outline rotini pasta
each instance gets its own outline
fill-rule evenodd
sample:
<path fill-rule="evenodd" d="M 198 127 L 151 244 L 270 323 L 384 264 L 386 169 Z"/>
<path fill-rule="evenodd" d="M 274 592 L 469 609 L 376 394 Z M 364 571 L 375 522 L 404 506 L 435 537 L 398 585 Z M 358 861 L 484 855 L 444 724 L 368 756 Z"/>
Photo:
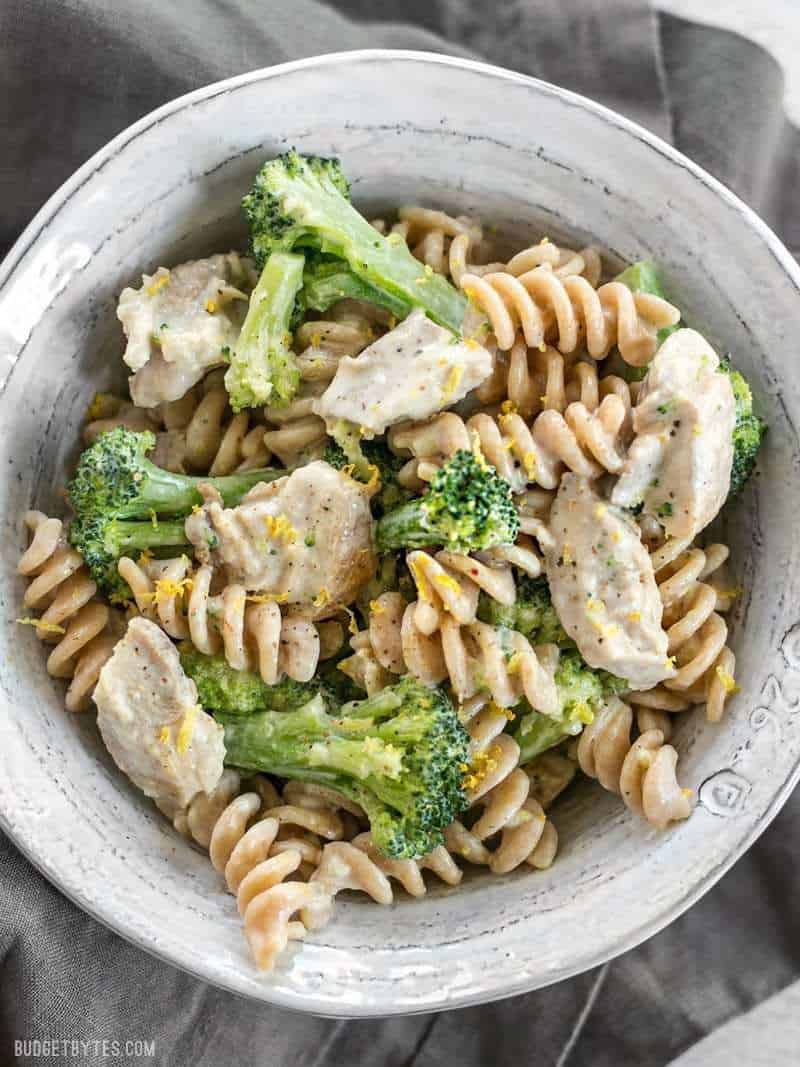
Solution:
<path fill-rule="evenodd" d="M 727 625 L 719 612 L 727 611 L 732 599 L 727 591 L 720 592 L 704 580 L 720 568 L 728 558 L 729 550 L 722 544 L 713 544 L 704 549 L 673 539 L 654 549 L 652 557 L 664 610 L 663 624 L 668 634 L 668 653 L 675 656 L 677 674 L 655 690 L 629 695 L 632 703 L 655 711 L 672 712 L 685 710 L 690 704 L 705 702 L 707 718 L 715 722 L 721 720 L 728 695 L 735 691 L 735 656 L 727 644 Z"/>
<path fill-rule="evenodd" d="M 44 609 L 39 617 L 32 621 L 39 637 L 54 646 L 47 659 L 47 670 L 53 677 L 71 679 L 64 701 L 69 711 L 81 711 L 86 709 L 103 665 L 111 655 L 116 640 L 114 612 L 96 598 L 97 587 L 90 577 L 79 553 L 65 543 L 63 522 L 37 511 L 28 511 L 23 518 L 32 536 L 31 542 L 18 564 L 18 572 L 31 580 L 24 597 L 24 607 L 37 611 Z"/>
<path fill-rule="evenodd" d="M 303 618 L 282 614 L 276 601 L 248 595 L 242 586 L 229 584 L 218 594 L 210 594 L 213 572 L 211 565 L 202 565 L 192 572 L 190 560 L 186 556 L 166 561 L 120 559 L 118 567 L 120 575 L 130 586 L 139 612 L 149 618 L 156 618 L 168 634 L 178 640 L 189 638 L 200 651 L 210 655 L 222 651 L 230 665 L 237 670 L 257 669 L 267 684 L 275 684 L 285 675 L 297 681 L 309 681 L 313 676 L 320 657 L 320 635 L 314 624 Z"/>
<path fill-rule="evenodd" d="M 496 874 L 508 873 L 524 863 L 539 869 L 545 869 L 551 865 L 557 851 L 558 839 L 555 827 L 531 792 L 531 779 L 519 766 L 519 746 L 504 730 L 507 723 L 507 714 L 492 702 L 477 709 L 468 725 L 472 743 L 472 770 L 467 778 L 469 810 L 480 809 L 479 817 L 468 827 L 458 819 L 446 830 L 445 841 L 447 849 L 473 864 L 487 866 Z M 500 840 L 493 849 L 486 845 L 497 836 Z"/>
<path fill-rule="evenodd" d="M 582 275 L 574 273 L 560 278 L 550 264 L 545 263 L 516 276 L 506 270 L 479 275 L 464 273 L 459 284 L 471 301 L 486 314 L 500 349 L 510 351 L 516 338 L 517 328 L 521 329 L 527 345 L 532 348 L 543 348 L 548 338 L 553 336 L 561 353 L 574 353 L 585 340 L 589 355 L 596 359 L 605 359 L 615 342 L 624 361 L 635 366 L 644 366 L 656 351 L 658 330 L 676 324 L 680 317 L 679 311 L 662 298 L 642 293 L 633 294 L 627 286 L 619 282 L 609 282 L 597 289 Z"/>
<path fill-rule="evenodd" d="M 605 789 L 620 794 L 627 807 L 641 815 L 656 827 L 663 829 L 671 822 L 687 818 L 691 812 L 690 793 L 678 785 L 675 773 L 678 755 L 673 747 L 664 743 L 664 737 L 660 730 L 652 729 L 642 733 L 631 744 L 630 735 L 633 719 L 631 708 L 619 698 L 612 698 L 598 713 L 591 724 L 585 728 L 577 743 L 577 756 L 580 767 L 589 777 L 596 778 Z"/>

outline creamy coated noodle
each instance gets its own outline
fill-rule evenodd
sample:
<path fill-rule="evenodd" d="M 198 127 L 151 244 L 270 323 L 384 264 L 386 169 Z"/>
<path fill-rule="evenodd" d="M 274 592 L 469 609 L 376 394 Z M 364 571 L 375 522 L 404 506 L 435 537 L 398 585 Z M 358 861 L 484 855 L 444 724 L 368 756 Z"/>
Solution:
<path fill-rule="evenodd" d="M 561 248 L 545 237 L 504 259 L 475 220 L 421 207 L 400 207 L 396 222 L 362 220 L 351 206 L 337 162 L 289 155 L 266 163 L 245 203 L 253 258 L 229 252 L 147 273 L 119 297 L 131 396 L 96 395 L 87 415 L 83 454 L 70 486 L 71 518 L 26 514 L 30 540 L 18 569 L 29 580 L 21 616 L 50 648 L 47 670 L 70 681 L 66 702 L 72 712 L 96 705 L 101 735 L 118 766 L 212 862 L 236 900 L 257 966 L 269 971 L 289 944 L 329 921 L 339 891 L 356 890 L 385 905 L 400 891 L 422 897 L 428 876 L 456 887 L 467 864 L 505 875 L 519 867 L 548 868 L 557 854 L 558 797 L 581 773 L 621 798 L 630 810 L 661 829 L 690 816 L 693 792 L 678 783 L 674 717 L 700 704 L 716 723 L 736 688 L 726 617 L 738 594 L 725 572 L 728 549 L 708 539 L 708 526 L 750 472 L 763 431 L 745 382 L 663 295 L 653 265 L 637 262 L 615 278 L 597 248 Z"/>

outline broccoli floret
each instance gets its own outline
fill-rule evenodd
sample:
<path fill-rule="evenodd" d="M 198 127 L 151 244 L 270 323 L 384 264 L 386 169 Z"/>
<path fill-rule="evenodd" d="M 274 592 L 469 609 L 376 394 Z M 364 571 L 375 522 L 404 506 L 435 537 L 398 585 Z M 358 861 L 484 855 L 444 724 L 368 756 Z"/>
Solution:
<path fill-rule="evenodd" d="M 338 669 L 339 663 L 353 654 L 349 647 L 345 647 L 338 655 L 319 664 L 316 673 L 315 678 L 325 692 L 330 693 L 335 704 L 340 706 L 348 702 L 358 700 L 363 697 L 363 692 L 348 675 Z"/>
<path fill-rule="evenodd" d="M 457 552 L 484 550 L 496 545 L 514 543 L 519 530 L 519 519 L 508 483 L 494 469 L 467 450 L 459 450 L 435 474 L 426 493 L 387 513 L 376 525 L 376 543 L 380 552 L 439 544 Z"/>
<path fill-rule="evenodd" d="M 69 541 L 82 555 L 94 579 L 101 588 L 119 598 L 129 597 L 129 589 L 116 572 L 117 559 L 128 552 L 172 549 L 173 553 L 190 549 L 184 531 L 184 520 L 194 506 L 204 503 L 197 485 L 204 483 L 216 487 L 227 505 L 236 504 L 254 484 L 280 477 L 285 472 L 268 469 L 255 469 L 220 478 L 194 477 L 172 473 L 156 466 L 145 455 L 155 444 L 155 436 L 149 432 L 138 433 L 120 427 L 99 436 L 82 454 L 68 489 L 70 501 L 76 517 L 69 530 Z M 159 516 L 167 516 L 177 521 L 159 522 Z"/>
<path fill-rule="evenodd" d="M 189 642 L 182 642 L 178 649 L 184 672 L 196 683 L 200 703 L 206 711 L 231 715 L 245 715 L 261 711 L 287 712 L 296 710 L 320 694 L 329 711 L 335 711 L 339 704 L 330 689 L 321 681 L 299 682 L 286 677 L 275 685 L 267 685 L 257 672 L 233 669 L 223 655 L 207 655 L 199 651 Z"/>
<path fill-rule="evenodd" d="M 251 295 L 246 318 L 230 357 L 230 365 L 225 375 L 225 385 L 234 411 L 266 404 L 281 405 L 289 402 L 298 390 L 300 376 L 294 355 L 290 349 L 291 337 L 289 331 L 297 296 L 303 282 L 304 256 L 277 252 L 267 258 L 256 286 Z"/>
<path fill-rule="evenodd" d="M 290 151 L 265 163 L 256 177 L 252 191 L 243 199 L 243 207 L 249 224 L 251 248 L 260 268 L 274 252 L 311 251 L 339 260 L 349 273 L 369 288 L 369 298 L 384 305 L 403 317 L 416 307 L 422 308 L 432 320 L 456 333 L 460 333 L 467 301 L 446 279 L 427 270 L 414 257 L 401 239 L 381 236 L 352 206 L 349 199 L 349 187 L 338 160 L 309 157 Z M 338 284 L 348 290 L 354 284 L 341 272 Z M 316 303 L 324 302 L 317 294 Z"/>
<path fill-rule="evenodd" d="M 332 786 L 361 805 L 369 818 L 373 841 L 384 855 L 396 858 L 420 858 L 443 841 L 443 830 L 467 804 L 462 781 L 469 755 L 469 737 L 447 696 L 441 690 L 429 688 L 409 676 L 369 698 L 345 705 L 336 717 L 327 713 L 319 696 L 296 712 L 262 712 L 244 717 L 221 717 L 225 730 L 226 759 L 229 765 Z"/>
<path fill-rule="evenodd" d="M 573 644 L 563 627 L 553 607 L 547 579 L 543 577 L 534 579 L 524 573 L 517 577 L 517 595 L 514 605 L 502 605 L 482 592 L 479 602 L 478 616 L 482 621 L 498 626 L 504 626 L 522 633 L 533 645 L 549 643 L 555 644 L 562 648 L 572 648 Z"/>
<path fill-rule="evenodd" d="M 580 733 L 584 726 L 592 721 L 595 713 L 604 700 L 629 688 L 628 682 L 605 671 L 590 668 L 577 651 L 566 651 L 561 654 L 555 676 L 556 687 L 560 705 L 558 716 L 547 716 L 535 711 L 524 701 L 517 706 L 519 724 L 514 736 L 521 748 L 520 763 L 525 763 L 569 737 Z"/>
<path fill-rule="evenodd" d="M 720 363 L 718 370 L 728 375 L 734 396 L 736 417 L 733 433 L 734 454 L 728 498 L 738 494 L 752 473 L 767 425 L 762 418 L 753 412 L 753 403 L 751 390 L 745 378 L 731 366 L 730 356 L 726 356 Z"/>
<path fill-rule="evenodd" d="M 634 293 L 645 293 L 667 299 L 655 265 L 649 260 L 634 262 L 618 275 L 614 280 L 624 284 Z M 619 374 L 628 381 L 638 381 L 643 379 L 647 370 L 647 365 L 640 367 L 631 366 L 618 357 L 612 357 L 605 369 L 606 373 Z M 659 329 L 657 336 L 658 346 L 662 344 L 671 333 L 681 328 L 681 323 Z"/>
<path fill-rule="evenodd" d="M 335 440 L 329 444 L 324 455 L 324 460 L 337 469 L 350 468 L 354 478 L 369 484 L 377 473 L 381 488 L 371 497 L 371 506 L 374 517 L 379 518 L 388 511 L 409 500 L 414 494 L 399 484 L 398 475 L 404 461 L 393 454 L 383 440 L 363 441 L 357 426 L 344 420 L 339 420 L 332 430 Z"/>

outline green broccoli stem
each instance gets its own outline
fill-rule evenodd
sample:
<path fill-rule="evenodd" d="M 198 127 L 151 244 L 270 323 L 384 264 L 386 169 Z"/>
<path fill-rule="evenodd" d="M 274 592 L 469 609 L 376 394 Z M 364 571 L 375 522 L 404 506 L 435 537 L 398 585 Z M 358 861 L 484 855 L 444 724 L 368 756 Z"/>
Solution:
<path fill-rule="evenodd" d="M 127 504 L 121 505 L 118 513 L 120 518 L 143 518 L 150 511 L 160 515 L 188 514 L 195 505 L 202 505 L 204 499 L 199 491 L 200 484 L 209 484 L 218 490 L 226 506 L 236 505 L 250 488 L 261 482 L 269 482 L 285 475 L 286 471 L 268 468 L 248 470 L 221 477 L 186 476 L 166 471 L 144 458 L 140 462 L 142 477 L 138 484 L 139 493 Z"/>
<path fill-rule="evenodd" d="M 349 299 L 364 301 L 385 307 L 389 312 L 399 318 L 404 318 L 413 308 L 407 302 L 353 274 L 343 262 L 333 261 L 307 267 L 304 275 L 302 292 L 299 299 L 302 309 L 323 312 L 340 300 Z"/>
<path fill-rule="evenodd" d="M 128 548 L 143 551 L 166 548 L 183 548 L 190 552 L 190 546 L 187 540 L 183 522 L 158 522 L 154 524 L 149 522 L 113 521 L 107 532 L 107 539 L 113 542 L 114 555 L 123 556 Z"/>
<path fill-rule="evenodd" d="M 225 376 L 225 384 L 233 411 L 265 404 L 284 404 L 289 402 L 297 391 L 300 377 L 294 356 L 289 347 L 290 338 L 289 331 L 297 297 L 303 282 L 304 256 L 283 252 L 275 252 L 267 259 L 258 282 L 250 298 L 247 314 L 232 354 L 230 364 Z"/>
<path fill-rule="evenodd" d="M 529 762 L 544 752 L 554 747 L 572 735 L 565 731 L 563 720 L 551 718 L 534 712 L 535 720 L 532 715 L 526 716 L 519 729 L 514 736 L 520 747 L 519 765 L 523 765 Z"/>
<path fill-rule="evenodd" d="M 387 775 L 383 746 L 379 744 L 369 745 L 364 743 L 364 735 L 370 730 L 370 720 L 359 717 L 346 727 L 338 725 L 343 721 L 327 715 L 322 697 L 316 697 L 301 708 L 291 712 L 258 712 L 246 717 L 217 716 L 225 728 L 226 762 L 245 769 L 264 771 L 281 777 L 320 781 L 346 790 L 351 779 L 365 782 L 380 796 L 384 791 L 383 777 Z"/>
<path fill-rule="evenodd" d="M 383 553 L 400 550 L 404 548 L 421 548 L 435 544 L 445 544 L 447 539 L 429 527 L 428 518 L 423 498 L 418 498 L 400 506 L 385 514 L 377 523 L 375 529 L 376 545 L 379 552 Z"/>

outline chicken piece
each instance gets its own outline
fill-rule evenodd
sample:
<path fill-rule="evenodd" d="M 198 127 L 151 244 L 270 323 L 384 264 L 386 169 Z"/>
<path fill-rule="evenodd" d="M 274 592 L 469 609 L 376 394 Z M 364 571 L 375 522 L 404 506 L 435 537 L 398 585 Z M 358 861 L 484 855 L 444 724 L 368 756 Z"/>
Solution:
<path fill-rule="evenodd" d="M 181 398 L 210 369 L 227 363 L 227 349 L 236 343 L 248 306 L 248 292 L 252 286 L 252 265 L 234 252 L 182 264 L 170 270 L 161 267 L 152 275 L 143 275 L 141 289 L 125 288 L 121 294 L 116 313 L 128 338 L 123 360 L 135 372 L 129 380 L 131 397 L 137 406 L 148 408 Z"/>
<path fill-rule="evenodd" d="M 550 516 L 550 530 L 553 540 L 546 550 L 545 563 L 553 604 L 561 623 L 588 664 L 627 679 L 633 689 L 646 689 L 675 674 L 675 669 L 667 654 L 667 636 L 661 625 L 662 605 L 649 553 L 641 542 L 638 527 L 622 512 L 603 501 L 586 478 L 567 473 L 562 479 Z"/>
<path fill-rule="evenodd" d="M 176 647 L 154 622 L 138 617 L 131 620 L 123 637 L 101 671 L 93 696 L 98 709 L 97 723 L 105 744 L 119 768 L 171 818 L 199 793 L 213 791 L 222 774 L 224 757 L 223 728 L 199 706 L 195 683 L 183 673 Z"/>
<path fill-rule="evenodd" d="M 681 329 L 670 336 L 661 346 L 649 368 L 632 418 L 636 436 L 610 499 L 615 505 L 629 509 L 643 502 L 643 513 L 656 517 L 670 537 L 690 539 L 709 524 L 721 509 L 729 490 L 733 453 L 733 433 L 735 422 L 735 402 L 728 374 L 718 373 L 719 358 L 703 337 L 692 329 Z"/>
<path fill-rule="evenodd" d="M 372 435 L 383 433 L 388 426 L 406 420 L 422 420 L 454 404 L 483 382 L 492 371 L 492 358 L 489 352 L 474 340 L 461 341 L 448 331 L 430 321 L 421 310 L 415 310 L 398 326 L 365 349 L 356 357 L 342 357 L 334 378 L 322 396 L 314 405 L 314 410 L 330 424 L 339 419 L 346 419 L 362 427 Z"/>
<path fill-rule="evenodd" d="M 209 486 L 201 487 L 207 504 L 186 519 L 186 534 L 200 560 L 226 566 L 229 580 L 243 586 L 247 591 L 273 595 L 282 602 L 298 606 L 296 612 L 312 618 L 324 617 L 340 605 L 350 603 L 374 574 L 377 562 L 373 544 L 369 497 L 363 485 L 322 461 L 315 461 L 274 482 L 255 485 L 235 508 L 225 509 L 217 493 Z"/>

